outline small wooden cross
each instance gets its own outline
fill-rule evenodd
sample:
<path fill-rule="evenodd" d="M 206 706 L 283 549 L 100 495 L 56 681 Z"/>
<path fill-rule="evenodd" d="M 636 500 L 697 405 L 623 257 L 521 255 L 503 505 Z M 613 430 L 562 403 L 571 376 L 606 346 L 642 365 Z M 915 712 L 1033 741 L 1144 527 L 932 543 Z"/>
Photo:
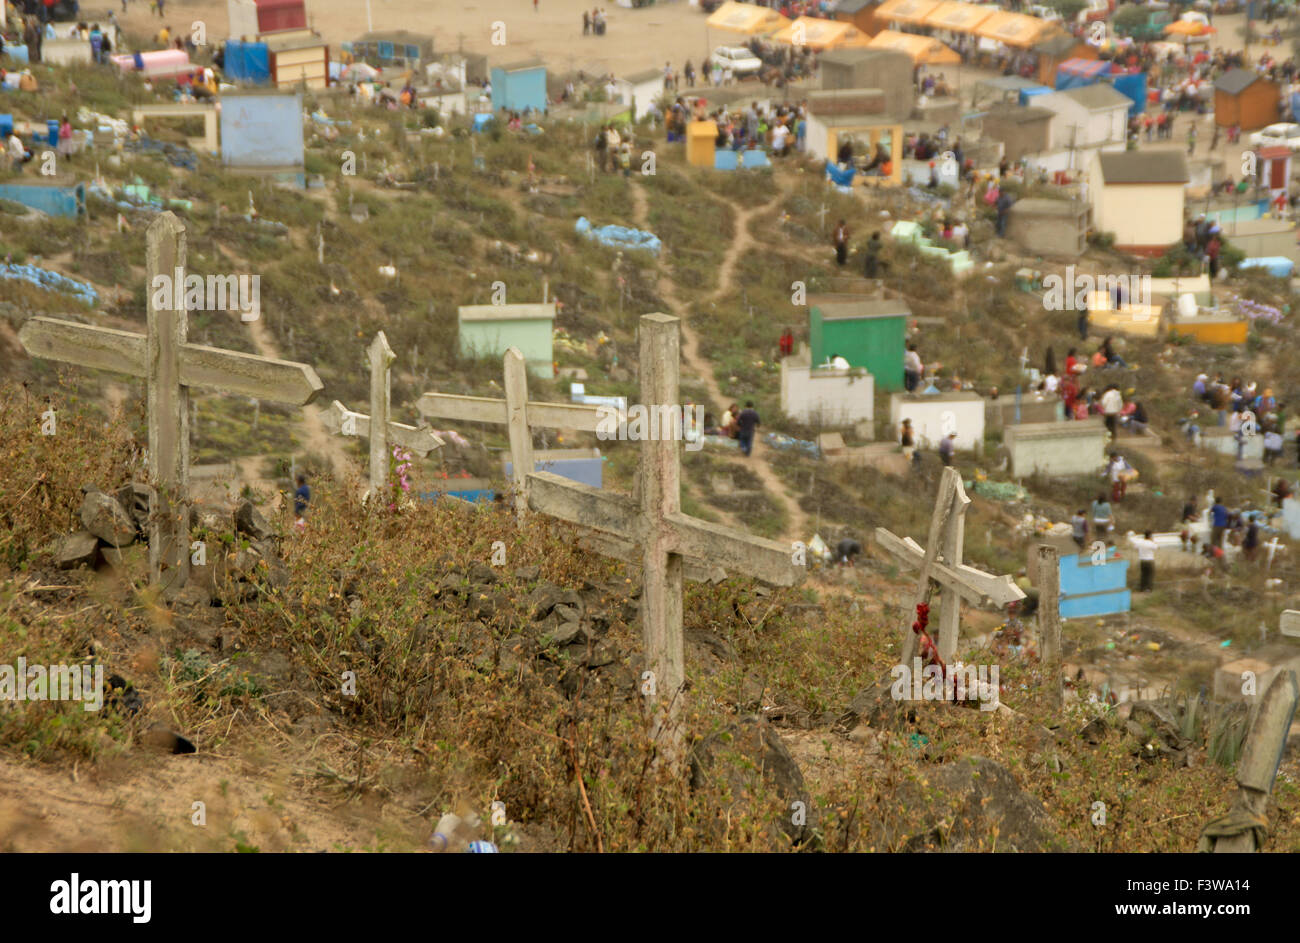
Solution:
<path fill-rule="evenodd" d="M 514 498 L 518 515 L 525 516 L 528 509 L 528 474 L 534 469 L 531 428 L 536 427 L 596 432 L 604 413 L 601 407 L 577 404 L 534 402 L 527 401 L 526 359 L 517 348 L 510 347 L 504 355 L 505 400 L 425 392 L 415 406 L 422 416 L 507 425 L 513 469 Z"/>
<path fill-rule="evenodd" d="M 301 405 L 311 402 L 324 387 L 314 369 L 306 364 L 273 359 L 190 343 L 187 338 L 188 320 L 185 307 L 175 308 L 174 292 L 148 292 L 148 327 L 145 335 L 43 317 L 30 318 L 19 331 L 19 339 L 30 355 L 146 379 L 147 393 L 149 474 L 153 488 L 149 549 L 151 580 L 169 593 L 184 587 L 189 574 L 188 491 L 190 456 L 189 433 L 189 389 L 194 387 L 259 399 Z M 183 277 L 187 246 L 185 225 L 171 212 L 164 212 L 150 225 L 147 234 L 147 284 L 152 286 L 157 275 Z M 168 295 L 161 306 L 156 303 L 163 294 Z"/>
<path fill-rule="evenodd" d="M 335 434 L 370 438 L 369 459 L 370 494 L 381 494 L 387 486 L 390 441 L 423 457 L 444 444 L 443 440 L 430 430 L 391 421 L 391 385 L 390 368 L 396 358 L 383 331 L 379 331 L 367 351 L 370 367 L 370 416 L 352 412 L 336 399 L 323 418 L 327 429 Z"/>
<path fill-rule="evenodd" d="M 885 528 L 876 528 L 875 537 L 880 546 L 918 572 L 912 604 L 904 614 L 902 664 L 909 666 L 916 652 L 917 638 L 911 627 L 919 604 L 930 602 L 934 582 L 942 586 L 940 632 L 938 643 L 939 654 L 945 663 L 950 663 L 957 649 L 961 598 L 976 604 L 987 598 L 1001 607 L 1026 596 L 1009 576 L 996 576 L 962 564 L 965 511 L 970 503 L 956 469 L 946 467 L 940 486 L 925 548 L 910 538 L 901 539 Z"/>
<path fill-rule="evenodd" d="M 680 511 L 680 445 L 670 437 L 642 439 L 635 498 L 614 494 L 545 472 L 527 473 L 529 508 L 613 536 L 640 550 L 643 570 L 642 613 L 646 667 L 642 690 L 657 707 L 654 736 L 667 729 L 676 747 L 682 732 L 674 721 L 681 709 L 685 679 L 682 597 L 685 562 L 690 557 L 776 585 L 791 586 L 804 575 L 791 547 L 689 517 Z M 679 319 L 656 313 L 642 316 L 640 324 L 640 383 L 642 404 L 648 407 L 679 407 Z"/>

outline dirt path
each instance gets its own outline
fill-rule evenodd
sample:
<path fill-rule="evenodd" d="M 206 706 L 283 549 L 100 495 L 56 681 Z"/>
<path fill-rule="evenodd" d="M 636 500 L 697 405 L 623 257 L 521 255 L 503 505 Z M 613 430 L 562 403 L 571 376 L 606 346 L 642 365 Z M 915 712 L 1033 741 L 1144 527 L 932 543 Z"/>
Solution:
<path fill-rule="evenodd" d="M 681 322 L 681 352 L 684 363 L 704 384 L 713 409 L 719 414 L 729 404 L 716 379 L 712 365 L 700 354 L 698 337 L 691 325 L 687 307 L 678 296 L 672 279 L 662 272 L 656 287 L 670 310 Z M 782 536 L 792 540 L 807 540 L 811 535 L 807 516 L 788 490 L 786 485 L 772 470 L 768 456 L 773 451 L 760 440 L 755 439 L 752 461 L 739 455 L 716 454 L 730 464 L 746 467 L 757 475 L 766 491 L 775 497 L 784 509 L 786 524 Z M 718 288 L 703 300 L 709 303 L 718 300 L 733 288 L 735 268 L 741 253 L 755 245 L 748 228 L 751 219 L 770 208 L 770 203 L 736 210 L 735 234 L 719 268 Z M 645 229 L 648 219 L 648 201 L 641 184 L 638 180 L 631 189 L 634 224 Z M 773 200 L 783 199 L 786 189 L 782 186 Z"/>
<path fill-rule="evenodd" d="M 304 451 L 324 456 L 328 459 L 336 479 L 342 483 L 355 469 L 343 446 L 342 441 L 329 433 L 321 419 L 319 407 L 312 403 L 301 408 L 300 434 Z M 265 357 L 283 359 L 271 338 L 261 319 L 248 323 L 251 338 L 259 354 Z"/>

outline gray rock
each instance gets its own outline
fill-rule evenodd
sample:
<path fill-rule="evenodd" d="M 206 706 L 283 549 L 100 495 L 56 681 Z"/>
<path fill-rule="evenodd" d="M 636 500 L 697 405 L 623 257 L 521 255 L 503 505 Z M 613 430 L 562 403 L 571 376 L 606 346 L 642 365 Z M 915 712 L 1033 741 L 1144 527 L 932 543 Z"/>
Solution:
<path fill-rule="evenodd" d="M 531 582 L 537 580 L 540 575 L 540 567 L 536 565 L 528 565 L 530 566 L 521 567 L 514 570 L 513 575 L 516 579 L 526 582 Z"/>
<path fill-rule="evenodd" d="M 57 566 L 62 569 L 71 569 L 84 565 L 93 568 L 98 552 L 98 538 L 88 531 L 80 530 L 60 538 L 53 543 L 50 548 Z"/>
<path fill-rule="evenodd" d="M 152 489 L 146 484 L 141 482 L 132 482 L 119 489 L 116 493 L 117 500 L 127 514 L 135 523 L 138 536 L 143 537 L 147 534 Z"/>
<path fill-rule="evenodd" d="M 136 540 L 136 524 L 116 499 L 98 491 L 88 491 L 84 496 L 80 511 L 81 520 L 85 529 L 108 545 L 117 548 L 128 546 Z"/>
<path fill-rule="evenodd" d="M 1013 851 L 1026 852 L 1061 850 L 1051 841 L 1052 821 L 1039 800 L 1021 790 L 1013 775 L 1002 765 L 983 757 L 964 757 L 941 765 L 927 774 L 925 786 L 915 781 L 903 781 L 894 795 L 895 810 L 877 823 L 886 846 L 908 851 Z M 888 834 L 891 825 L 908 829 L 900 847 L 896 844 L 900 836 Z"/>
<path fill-rule="evenodd" d="M 585 641 L 581 623 L 576 621 L 562 623 L 548 634 L 552 644 L 563 646 L 578 641 Z"/>
<path fill-rule="evenodd" d="M 235 517 L 236 528 L 238 532 L 246 535 L 257 541 L 264 540 L 272 536 L 273 532 L 266 520 L 257 509 L 248 499 L 241 501 L 236 510 Z"/>
<path fill-rule="evenodd" d="M 794 802 L 803 802 L 804 825 L 794 825 L 795 814 L 782 814 L 778 820 L 780 829 L 791 842 L 800 843 L 810 838 L 815 824 L 815 811 L 798 765 L 774 727 L 761 716 L 749 714 L 697 744 L 690 753 L 691 785 L 694 790 L 705 788 L 713 777 L 724 777 L 737 803 L 743 802 L 755 794 L 754 772 L 774 788 L 788 809 L 794 809 Z"/>
<path fill-rule="evenodd" d="M 468 575 L 471 583 L 480 584 L 491 584 L 496 582 L 498 578 L 496 571 L 490 566 L 481 562 L 475 562 L 471 567 Z"/>

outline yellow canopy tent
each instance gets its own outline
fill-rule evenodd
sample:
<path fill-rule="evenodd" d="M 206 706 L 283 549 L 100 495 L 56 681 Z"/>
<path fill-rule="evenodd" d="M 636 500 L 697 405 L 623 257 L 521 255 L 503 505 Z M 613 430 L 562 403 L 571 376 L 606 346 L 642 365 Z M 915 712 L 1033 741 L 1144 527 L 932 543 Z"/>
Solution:
<path fill-rule="evenodd" d="M 850 23 L 805 16 L 801 16 L 793 22 L 773 35 L 771 39 L 776 42 L 788 45 L 800 46 L 805 45 L 818 51 L 834 48 L 843 48 L 847 45 L 858 44 L 862 33 Z"/>
<path fill-rule="evenodd" d="M 912 25 L 924 25 L 926 16 L 940 6 L 940 0 L 887 0 L 875 12 L 877 22 L 894 22 Z"/>
<path fill-rule="evenodd" d="M 790 20 L 773 10 L 748 3 L 743 3 L 727 0 L 706 20 L 706 27 L 749 35 L 762 34 L 777 30 L 789 24 Z"/>
<path fill-rule="evenodd" d="M 955 33 L 972 33 L 978 25 L 987 20 L 997 12 L 994 8 L 953 0 L 942 3 L 925 18 L 924 25 L 932 28 L 944 30 Z"/>
<path fill-rule="evenodd" d="M 907 53 L 916 65 L 952 65 L 960 63 L 960 56 L 953 50 L 934 38 L 910 34 L 889 30 L 883 30 L 870 41 L 870 48 L 898 50 Z"/>
<path fill-rule="evenodd" d="M 1038 18 L 1019 14 L 1003 12 L 995 14 L 978 25 L 974 30 L 975 34 L 984 38 L 998 41 L 1006 45 L 1021 48 L 1028 48 L 1034 45 L 1044 33 L 1051 29 L 1051 24 Z"/>
<path fill-rule="evenodd" d="M 1162 31 L 1166 34 L 1190 37 L 1198 37 L 1207 35 L 1216 31 L 1213 27 L 1194 21 L 1181 20 L 1165 26 Z"/>

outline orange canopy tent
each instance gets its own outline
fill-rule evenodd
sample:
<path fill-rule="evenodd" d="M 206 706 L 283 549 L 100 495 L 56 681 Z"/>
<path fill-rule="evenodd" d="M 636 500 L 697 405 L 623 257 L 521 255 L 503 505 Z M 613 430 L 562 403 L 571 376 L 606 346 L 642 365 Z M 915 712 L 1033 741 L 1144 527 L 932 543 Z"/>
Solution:
<path fill-rule="evenodd" d="M 1207 35 L 1215 32 L 1215 28 L 1199 22 L 1181 20 L 1164 26 L 1163 32 L 1172 35 L 1180 35 L 1188 37 L 1197 37 Z"/>
<path fill-rule="evenodd" d="M 931 37 L 910 34 L 889 30 L 883 30 L 870 40 L 870 48 L 899 50 L 906 53 L 912 58 L 914 65 L 954 65 L 961 62 L 960 56 L 953 50 L 938 40 Z"/>
<path fill-rule="evenodd" d="M 796 46 L 806 46 L 818 51 L 834 48 L 843 48 L 847 45 L 860 43 L 863 33 L 850 23 L 805 16 L 801 16 L 787 26 L 774 34 L 770 39 L 779 43 Z"/>
<path fill-rule="evenodd" d="M 1035 44 L 1045 33 L 1052 29 L 1052 25 L 1046 21 L 1026 15 L 1003 12 L 995 14 L 978 25 L 974 30 L 975 34 L 984 38 L 997 41 L 1013 47 L 1028 48 Z"/>
<path fill-rule="evenodd" d="M 936 29 L 944 30 L 955 33 L 972 33 L 978 25 L 986 21 L 998 11 L 988 6 L 981 6 L 956 0 L 947 0 L 925 17 L 924 25 Z"/>
<path fill-rule="evenodd" d="M 925 24 L 925 18 L 941 4 L 940 0 L 887 0 L 874 12 L 877 22 L 892 22 L 919 26 Z"/>
<path fill-rule="evenodd" d="M 790 20 L 773 10 L 748 3 L 743 3 L 727 0 L 706 20 L 706 27 L 749 35 L 763 34 L 777 30 L 789 24 Z"/>

